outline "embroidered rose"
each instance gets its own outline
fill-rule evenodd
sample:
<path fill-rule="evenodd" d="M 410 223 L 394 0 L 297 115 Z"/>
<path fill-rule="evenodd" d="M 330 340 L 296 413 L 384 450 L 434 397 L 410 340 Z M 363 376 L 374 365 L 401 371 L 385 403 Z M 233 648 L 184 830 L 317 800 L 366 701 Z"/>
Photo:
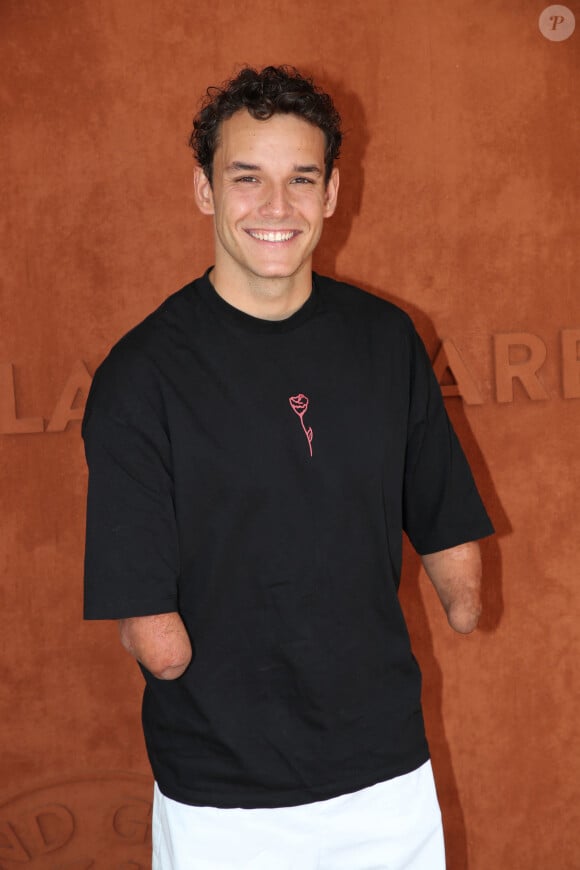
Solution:
<path fill-rule="evenodd" d="M 303 430 L 307 440 L 311 458 L 313 454 L 312 449 L 313 431 L 311 427 L 306 427 L 304 423 L 304 416 L 308 409 L 309 401 L 308 397 L 301 393 L 296 396 L 292 396 L 289 398 L 289 402 L 292 409 L 298 416 Z"/>

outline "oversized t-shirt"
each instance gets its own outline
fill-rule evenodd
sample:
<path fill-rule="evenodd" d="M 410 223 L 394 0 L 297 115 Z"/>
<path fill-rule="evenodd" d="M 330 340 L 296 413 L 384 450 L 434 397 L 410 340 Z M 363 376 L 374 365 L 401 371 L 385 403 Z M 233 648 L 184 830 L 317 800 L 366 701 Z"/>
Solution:
<path fill-rule="evenodd" d="M 296 805 L 341 795 L 410 771 L 428 759 L 420 701 L 421 682 L 398 599 L 403 529 L 422 555 L 487 535 L 493 531 L 446 413 L 426 352 L 407 315 L 395 306 L 351 286 L 315 275 L 312 295 L 296 313 L 283 321 L 263 321 L 233 308 L 215 292 L 206 274 L 175 294 L 117 344 L 95 374 L 82 428 L 89 470 L 84 616 L 102 620 L 180 611 L 194 650 L 192 662 L 180 679 L 163 682 L 144 669 L 143 727 L 154 775 L 164 795 L 191 805 L 252 808 Z"/>

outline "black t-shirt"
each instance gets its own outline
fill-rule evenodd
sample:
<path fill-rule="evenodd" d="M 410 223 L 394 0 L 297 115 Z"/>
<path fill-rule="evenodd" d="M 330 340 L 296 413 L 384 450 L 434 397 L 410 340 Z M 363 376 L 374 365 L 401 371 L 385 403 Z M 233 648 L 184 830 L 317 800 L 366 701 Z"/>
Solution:
<path fill-rule="evenodd" d="M 144 669 L 143 726 L 153 772 L 163 793 L 183 803 L 224 807 L 270 807 L 301 804 L 350 792 L 413 770 L 428 758 L 420 701 L 420 676 L 397 597 L 403 528 L 421 555 L 488 535 L 492 529 L 449 421 L 426 352 L 408 317 L 397 307 L 348 285 L 315 275 L 312 294 L 301 309 L 283 321 L 262 321 L 233 308 L 216 293 L 206 275 L 175 294 L 116 345 L 96 373 L 83 424 L 89 475 L 84 616 L 104 620 L 179 610 L 190 636 L 195 657 L 182 677 L 174 681 L 159 681 Z"/>

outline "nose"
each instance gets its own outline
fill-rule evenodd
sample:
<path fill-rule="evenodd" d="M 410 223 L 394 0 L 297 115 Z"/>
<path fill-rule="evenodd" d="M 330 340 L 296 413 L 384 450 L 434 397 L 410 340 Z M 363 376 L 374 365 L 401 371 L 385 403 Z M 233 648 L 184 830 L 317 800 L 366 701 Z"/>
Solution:
<path fill-rule="evenodd" d="M 288 187 L 285 183 L 271 183 L 265 191 L 264 200 L 260 209 L 261 214 L 278 218 L 288 216 L 292 210 Z"/>

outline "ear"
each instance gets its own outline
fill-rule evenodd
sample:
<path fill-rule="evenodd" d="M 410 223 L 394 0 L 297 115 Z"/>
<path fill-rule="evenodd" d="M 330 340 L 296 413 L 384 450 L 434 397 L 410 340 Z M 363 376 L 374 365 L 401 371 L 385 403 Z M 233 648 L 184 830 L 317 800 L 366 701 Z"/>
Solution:
<path fill-rule="evenodd" d="M 339 172 L 338 168 L 334 167 L 325 189 L 324 198 L 324 217 L 327 218 L 333 215 L 336 208 L 338 195 L 339 183 Z"/>
<path fill-rule="evenodd" d="M 215 214 L 213 192 L 209 181 L 204 171 L 199 165 L 194 168 L 194 191 L 196 203 L 202 214 L 211 215 Z"/>

